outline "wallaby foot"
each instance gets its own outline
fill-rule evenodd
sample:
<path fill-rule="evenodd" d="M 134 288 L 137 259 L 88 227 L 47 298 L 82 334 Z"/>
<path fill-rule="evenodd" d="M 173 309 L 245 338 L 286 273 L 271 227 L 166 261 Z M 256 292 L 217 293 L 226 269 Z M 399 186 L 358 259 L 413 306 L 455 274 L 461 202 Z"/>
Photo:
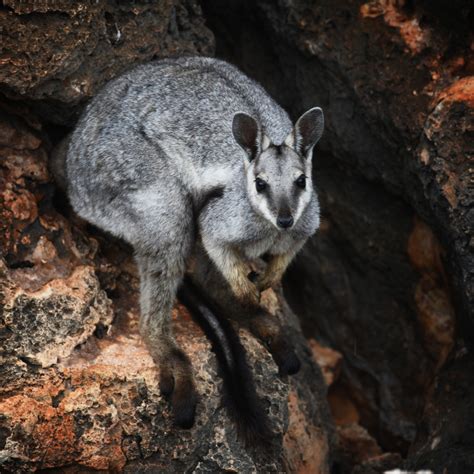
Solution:
<path fill-rule="evenodd" d="M 175 425 L 182 428 L 187 429 L 191 428 L 194 424 L 195 414 L 198 397 L 193 378 L 192 368 L 188 357 L 179 349 L 175 347 L 167 351 L 166 357 L 160 357 L 160 370 L 159 385 L 161 394 L 169 401 L 173 414 Z"/>
<path fill-rule="evenodd" d="M 141 308 L 140 331 L 159 370 L 159 380 L 160 392 L 170 403 L 175 425 L 184 428 L 192 428 L 194 421 L 196 406 L 198 398 L 193 378 L 193 372 L 190 360 L 178 346 L 173 334 L 171 318 L 172 310 L 178 286 L 184 274 L 184 261 L 168 254 L 168 261 L 163 255 L 157 256 L 148 256 L 144 252 L 136 255 L 140 273 L 141 298 L 140 302 Z M 169 245 L 168 249 L 174 248 Z"/>
<path fill-rule="evenodd" d="M 275 340 L 270 342 L 268 346 L 269 351 L 272 355 L 276 363 L 279 368 L 279 374 L 282 376 L 290 375 L 294 375 L 299 372 L 301 367 L 301 363 L 294 350 L 291 346 L 280 338 L 280 340 Z"/>
<path fill-rule="evenodd" d="M 272 356 L 279 369 L 279 374 L 283 376 L 296 374 L 300 369 L 301 365 L 300 361 L 292 347 L 284 336 L 282 327 L 277 320 L 265 311 L 261 310 L 258 314 L 251 318 L 248 323 L 248 327 L 255 336 L 263 342 Z"/>

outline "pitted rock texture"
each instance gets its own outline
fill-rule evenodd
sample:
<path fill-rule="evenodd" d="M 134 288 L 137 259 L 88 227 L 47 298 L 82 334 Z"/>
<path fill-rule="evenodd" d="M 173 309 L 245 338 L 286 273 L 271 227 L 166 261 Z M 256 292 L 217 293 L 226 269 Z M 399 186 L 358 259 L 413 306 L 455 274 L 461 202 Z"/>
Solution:
<path fill-rule="evenodd" d="M 0 330 L 3 334 L 2 341 L 2 351 L 16 356 L 33 364 L 47 367 L 58 362 L 58 359 L 68 356 L 76 346 L 84 342 L 95 332 L 98 325 L 108 326 L 112 320 L 113 314 L 107 296 L 101 288 L 92 266 L 78 266 L 67 279 L 52 280 L 36 292 L 26 292 L 10 283 L 6 268 L 0 261 L 0 272 L 3 277 L 2 287 L 6 290 L 1 302 L 0 319 Z"/>
<path fill-rule="evenodd" d="M 130 249 L 79 220 L 68 207 L 50 179 L 47 168 L 47 137 L 32 117 L 26 121 L 8 111 L 0 119 L 0 205 L 2 216 L 0 275 L 0 472 L 23 473 L 46 470 L 50 472 L 218 472 L 329 472 L 330 454 L 334 434 L 328 410 L 323 378 L 301 333 L 297 319 L 280 295 L 268 290 L 261 299 L 270 312 L 290 326 L 289 335 L 294 340 L 304 367 L 296 377 L 281 379 L 271 354 L 245 330 L 240 331 L 258 391 L 270 420 L 272 435 L 268 447 L 244 446 L 237 436 L 235 427 L 222 404 L 222 382 L 210 344 L 182 305 L 174 309 L 174 327 L 179 342 L 191 359 L 200 396 L 195 426 L 190 431 L 174 428 L 168 403 L 160 396 L 157 379 L 159 368 L 155 366 L 138 332 L 138 277 Z"/>
<path fill-rule="evenodd" d="M 324 390 L 319 389 L 323 379 L 308 354 L 303 354 L 304 366 L 302 374 L 291 380 L 281 380 L 274 362 L 264 348 L 245 332 L 241 332 L 258 389 L 270 418 L 273 435 L 271 448 L 266 451 L 258 447 L 246 449 L 237 438 L 234 427 L 221 403 L 220 395 L 222 388 L 214 356 L 205 337 L 190 319 L 184 308 L 178 307 L 175 313 L 175 327 L 180 343 L 192 359 L 200 401 L 195 425 L 190 431 L 174 429 L 168 404 L 160 395 L 157 383 L 157 370 L 137 332 L 137 310 L 136 306 L 117 320 L 103 339 L 92 338 L 50 369 L 21 367 L 24 372 L 20 391 L 4 385 L 0 398 L 0 424 L 5 443 L 0 451 L 0 466 L 8 472 L 29 472 L 36 469 L 61 468 L 61 472 L 68 472 L 68 466 L 112 471 L 137 472 L 219 472 L 226 470 L 240 472 L 295 472 L 306 468 L 310 472 L 329 472 L 328 416 L 325 412 Z"/>
<path fill-rule="evenodd" d="M 158 2 L 69 2 L 63 1 L 27 2 L 8 0 L 0 12 L 0 25 L 2 49 L 0 56 L 0 87 L 9 97 L 34 100 L 36 112 L 42 112 L 47 121 L 66 123 L 73 121 L 81 104 L 92 97 L 103 84 L 120 73 L 139 63 L 158 57 L 187 54 L 202 54 L 213 55 L 213 34 L 205 27 L 199 4 L 196 0 L 166 0 Z"/>
<path fill-rule="evenodd" d="M 40 136 L 17 117 L 4 115 L 1 122 L 0 157 L 1 256 L 0 265 L 0 325 L 1 355 L 7 365 L 9 358 L 19 359 L 38 366 L 47 367 L 57 362 L 59 358 L 68 356 L 76 346 L 88 339 L 99 325 L 108 326 L 113 316 L 107 296 L 101 288 L 92 265 L 81 252 L 81 242 L 72 238 L 70 226 L 48 203 L 48 193 L 54 188 L 48 182 L 49 177 L 46 164 L 46 154 Z"/>

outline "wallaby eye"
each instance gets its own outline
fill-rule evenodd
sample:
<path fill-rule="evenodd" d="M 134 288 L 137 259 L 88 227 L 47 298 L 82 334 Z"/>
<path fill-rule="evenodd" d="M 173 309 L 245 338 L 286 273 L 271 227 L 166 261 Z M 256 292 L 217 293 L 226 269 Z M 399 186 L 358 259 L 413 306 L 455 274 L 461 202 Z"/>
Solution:
<path fill-rule="evenodd" d="M 262 192 L 266 189 L 267 185 L 267 183 L 263 180 L 260 178 L 256 178 L 255 183 L 257 192 L 261 193 Z"/>
<path fill-rule="evenodd" d="M 305 189 L 306 183 L 306 176 L 304 175 L 300 175 L 295 182 L 297 186 L 301 188 L 301 189 Z"/>

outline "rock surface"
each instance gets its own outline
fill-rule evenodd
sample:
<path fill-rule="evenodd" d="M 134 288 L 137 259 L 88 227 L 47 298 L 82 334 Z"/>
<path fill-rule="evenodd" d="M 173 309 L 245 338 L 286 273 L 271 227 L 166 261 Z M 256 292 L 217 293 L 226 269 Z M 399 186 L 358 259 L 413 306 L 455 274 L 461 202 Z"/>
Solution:
<path fill-rule="evenodd" d="M 0 109 L 0 461 L 0 472 L 183 472 L 329 472 L 330 453 L 334 438 L 323 378 L 302 335 L 298 321 L 280 293 L 267 292 L 264 301 L 275 317 L 285 320 L 304 366 L 296 377 L 281 379 L 270 353 L 245 330 L 240 331 L 259 394 L 270 419 L 272 435 L 267 448 L 243 446 L 221 401 L 222 383 L 210 344 L 182 305 L 174 308 L 174 324 L 178 339 L 191 358 L 201 399 L 194 428 L 187 431 L 174 428 L 168 403 L 159 395 L 156 369 L 138 333 L 138 277 L 129 248 L 76 218 L 48 174 L 48 157 L 52 145 L 65 131 L 44 122 L 69 123 L 83 104 L 106 80 L 136 63 L 165 54 L 213 52 L 212 33 L 204 27 L 198 4 L 192 1 L 148 3 L 120 6 L 113 3 L 40 3 L 8 2 L 0 12 L 0 21 L 8 33 L 0 74 L 0 89 L 5 96 Z"/>
<path fill-rule="evenodd" d="M 469 391 L 474 321 L 472 151 L 473 98 L 472 3 L 467 1 L 441 2 L 309 0 L 252 2 L 203 0 L 204 16 L 197 0 L 168 0 L 160 2 L 23 2 L 8 0 L 0 11 L 1 42 L 0 95 L 0 341 L 1 345 L 0 428 L 0 469 L 15 471 L 84 472 L 97 470 L 150 472 L 279 470 L 289 472 L 326 472 L 333 439 L 324 398 L 324 385 L 301 336 L 297 321 L 280 294 L 268 296 L 273 310 L 289 321 L 305 362 L 303 373 L 288 381 L 279 379 L 268 353 L 244 330 L 241 334 L 257 377 L 257 384 L 275 423 L 275 442 L 271 453 L 246 451 L 239 444 L 219 400 L 220 382 L 208 343 L 181 306 L 175 308 L 175 324 L 184 346 L 192 355 L 203 400 L 196 427 L 189 433 L 172 429 L 167 405 L 158 395 L 155 372 L 137 334 L 136 275 L 129 249 L 76 219 L 56 192 L 46 169 L 50 147 L 65 134 L 84 105 L 107 80 L 137 63 L 170 54 L 213 54 L 215 33 L 217 56 L 229 59 L 261 82 L 294 117 L 312 105 L 324 106 L 327 126 L 314 161 L 323 214 L 322 228 L 286 276 L 285 295 L 300 317 L 305 334 L 337 352 L 312 346 L 330 384 L 327 394 L 340 439 L 334 456 L 340 472 L 377 473 L 397 467 L 472 471 L 471 421 L 474 417 Z"/>
<path fill-rule="evenodd" d="M 0 26 L 2 33 L 2 51 L 0 57 L 0 89 L 10 98 L 33 101 L 36 112 L 41 113 L 47 121 L 63 124 L 73 122 L 81 105 L 93 96 L 105 82 L 137 64 L 159 57 L 186 54 L 213 54 L 214 44 L 212 32 L 205 27 L 199 4 L 196 0 L 166 0 L 158 2 L 24 2 L 13 0 L 6 0 L 0 14 Z"/>

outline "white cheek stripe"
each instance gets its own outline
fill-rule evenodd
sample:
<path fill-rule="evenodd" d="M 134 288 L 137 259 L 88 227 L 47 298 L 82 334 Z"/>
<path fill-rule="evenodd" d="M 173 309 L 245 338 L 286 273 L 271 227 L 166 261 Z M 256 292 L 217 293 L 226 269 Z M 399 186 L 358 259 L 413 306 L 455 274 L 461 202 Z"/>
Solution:
<path fill-rule="evenodd" d="M 302 195 L 301 195 L 296 212 L 294 216 L 294 223 L 296 224 L 299 219 L 303 213 L 309 203 L 310 202 L 313 190 L 312 189 L 312 184 L 310 180 L 307 180 L 306 187 L 306 189 Z"/>
<path fill-rule="evenodd" d="M 280 229 L 277 223 L 277 216 L 273 215 L 264 196 L 257 193 L 254 180 L 254 164 L 253 162 L 246 166 L 247 186 L 247 192 L 250 201 L 254 209 L 258 210 L 262 216 L 272 224 L 275 228 Z M 310 159 L 306 164 L 305 175 L 306 173 L 306 189 L 300 195 L 296 211 L 293 216 L 295 225 L 302 215 L 311 200 L 313 191 L 311 175 L 312 168 Z M 265 180 L 265 177 L 262 173 L 261 178 Z"/>
<path fill-rule="evenodd" d="M 266 201 L 262 196 L 257 193 L 255 186 L 253 169 L 254 167 L 253 163 L 246 169 L 247 175 L 247 193 L 252 204 L 254 208 L 258 210 L 263 216 L 277 228 L 276 219 L 271 213 L 269 209 Z"/>
<path fill-rule="evenodd" d="M 313 191 L 312 178 L 311 179 L 312 173 L 312 160 L 307 158 L 305 167 L 306 183 L 306 187 L 304 192 L 301 196 L 298 205 L 294 218 L 295 225 L 303 213 L 307 206 L 311 200 L 312 195 Z"/>
<path fill-rule="evenodd" d="M 262 143 L 262 152 L 269 148 L 269 147 L 271 143 L 270 139 L 264 134 L 263 136 Z"/>
<path fill-rule="evenodd" d="M 275 217 L 273 216 L 272 215 L 269 208 L 268 209 L 268 204 L 265 199 L 264 201 L 262 198 L 262 202 L 263 206 L 261 204 L 259 207 L 261 210 L 263 214 L 267 219 L 270 222 L 277 228 L 278 228 Z"/>
<path fill-rule="evenodd" d="M 295 140 L 294 130 L 292 130 L 288 136 L 286 138 L 284 142 L 285 145 L 291 148 L 294 148 Z"/>

